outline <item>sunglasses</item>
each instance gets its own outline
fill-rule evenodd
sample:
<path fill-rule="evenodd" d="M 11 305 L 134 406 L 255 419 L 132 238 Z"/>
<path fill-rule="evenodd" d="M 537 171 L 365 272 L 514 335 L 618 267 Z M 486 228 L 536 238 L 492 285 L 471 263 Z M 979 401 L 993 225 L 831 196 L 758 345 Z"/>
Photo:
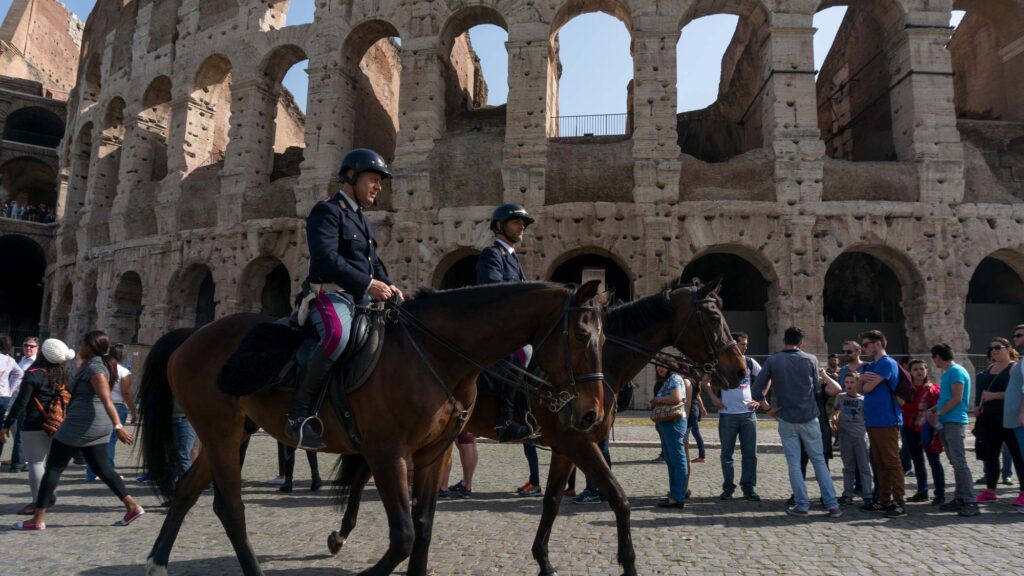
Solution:
<path fill-rule="evenodd" d="M 25 344 L 24 343 L 23 348 L 38 348 L 38 346 L 33 344 Z"/>
<path fill-rule="evenodd" d="M 1014 334 L 1013 337 L 1014 339 L 1024 338 L 1024 333 L 1019 333 L 1021 334 Z"/>
<path fill-rule="evenodd" d="M 1006 349 L 1009 347 L 1002 345 L 994 345 L 996 346 L 992 346 L 988 347 L 988 351 L 993 351 Z"/>
<path fill-rule="evenodd" d="M 855 354 L 855 351 L 853 350 L 842 350 L 843 353 L 848 355 Z"/>

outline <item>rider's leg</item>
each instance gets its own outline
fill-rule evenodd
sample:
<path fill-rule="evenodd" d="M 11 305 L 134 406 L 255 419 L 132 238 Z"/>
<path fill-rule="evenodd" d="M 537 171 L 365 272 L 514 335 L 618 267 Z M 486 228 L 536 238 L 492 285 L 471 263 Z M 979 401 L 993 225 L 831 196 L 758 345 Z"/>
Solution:
<path fill-rule="evenodd" d="M 523 440 L 529 437 L 531 433 L 531 429 L 516 419 L 515 414 L 516 395 L 518 390 L 510 384 L 503 382 L 499 385 L 500 404 L 501 410 L 500 419 L 501 423 L 498 428 L 499 433 L 498 442 L 514 442 Z"/>

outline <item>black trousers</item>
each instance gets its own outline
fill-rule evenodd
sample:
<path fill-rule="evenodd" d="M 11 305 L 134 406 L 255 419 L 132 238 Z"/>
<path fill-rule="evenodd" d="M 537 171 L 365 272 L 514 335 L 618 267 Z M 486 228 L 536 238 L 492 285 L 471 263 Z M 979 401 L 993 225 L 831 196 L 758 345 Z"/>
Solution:
<path fill-rule="evenodd" d="M 48 454 L 45 470 L 37 495 L 35 505 L 36 509 L 44 509 L 54 499 L 54 495 L 62 474 L 79 448 L 67 445 L 53 438 Z M 128 494 L 125 484 L 118 474 L 110 466 L 108 461 L 107 442 L 101 444 L 80 448 L 81 452 L 89 466 L 120 500 L 124 499 Z"/>
<path fill-rule="evenodd" d="M 295 462 L 296 448 L 294 448 L 278 442 L 278 455 L 279 475 L 289 479 L 293 477 Z M 319 475 L 317 452 L 303 450 L 306 454 L 311 473 L 314 477 Z"/>
<path fill-rule="evenodd" d="M 1000 461 L 999 457 L 1002 452 L 1003 443 L 1009 447 L 1014 466 L 1018 479 L 1018 485 L 1024 488 L 1024 461 L 1015 434 L 1013 430 L 1000 427 L 993 429 L 987 438 L 995 444 L 989 451 L 997 457 L 984 460 L 984 469 L 987 489 L 995 491 L 1000 475 Z"/>

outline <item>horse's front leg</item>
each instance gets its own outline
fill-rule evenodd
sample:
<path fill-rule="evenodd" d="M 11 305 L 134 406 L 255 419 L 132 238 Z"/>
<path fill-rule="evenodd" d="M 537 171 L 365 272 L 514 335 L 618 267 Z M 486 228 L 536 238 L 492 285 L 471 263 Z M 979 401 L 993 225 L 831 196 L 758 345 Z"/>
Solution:
<path fill-rule="evenodd" d="M 554 576 L 558 574 L 549 561 L 548 545 L 554 521 L 555 521 L 568 479 L 574 467 L 573 462 L 561 455 L 553 452 L 549 469 L 548 479 L 543 500 L 543 509 L 541 519 L 532 548 L 532 553 L 540 568 L 540 576 Z"/>
<path fill-rule="evenodd" d="M 400 563 L 409 557 L 413 548 L 414 533 L 409 496 L 408 466 L 401 446 L 385 449 L 364 445 L 364 451 L 380 497 L 388 518 L 389 534 L 389 546 L 383 557 L 372 567 L 361 572 L 361 576 L 382 576 L 391 574 Z"/>
<path fill-rule="evenodd" d="M 417 460 L 414 475 L 413 495 L 414 499 L 412 514 L 415 536 L 411 555 L 408 566 L 407 574 L 411 576 L 425 576 L 428 571 L 428 558 L 439 487 L 443 483 L 444 475 L 451 457 L 452 443 L 447 440 L 447 446 L 438 458 L 438 446 L 431 446 L 420 451 L 426 456 L 421 461 Z M 436 461 L 430 462 L 435 457 Z"/>
<path fill-rule="evenodd" d="M 343 477 L 347 475 L 351 479 L 351 483 L 342 489 L 342 497 L 347 491 L 347 503 L 339 531 L 335 531 L 330 534 L 328 540 L 330 554 L 335 555 L 339 553 L 356 524 L 363 491 L 371 476 L 370 469 L 365 459 L 361 457 L 352 457 L 346 456 L 342 463 L 343 469 L 341 473 Z M 344 466 L 353 466 L 349 471 L 344 470 Z"/>
<path fill-rule="evenodd" d="M 618 561 L 623 568 L 625 576 L 635 576 L 637 573 L 635 565 L 635 553 L 631 538 L 630 517 L 630 505 L 621 486 L 615 478 L 603 457 L 597 444 L 589 443 L 583 449 L 577 453 L 576 464 L 599 489 L 608 502 L 615 515 L 618 541 Z"/>

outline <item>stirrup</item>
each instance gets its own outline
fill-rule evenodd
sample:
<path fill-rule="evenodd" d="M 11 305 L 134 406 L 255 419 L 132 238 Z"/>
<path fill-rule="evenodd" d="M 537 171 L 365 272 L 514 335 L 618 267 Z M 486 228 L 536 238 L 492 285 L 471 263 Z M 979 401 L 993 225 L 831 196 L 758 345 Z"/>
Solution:
<path fill-rule="evenodd" d="M 320 443 L 325 445 L 318 448 L 304 446 L 304 436 L 303 432 L 306 425 L 309 424 L 312 429 L 314 425 L 309 422 L 314 421 L 318 422 L 321 430 L 324 430 L 324 424 L 317 414 L 313 414 L 299 421 L 297 435 L 298 439 L 296 448 L 315 452 L 321 450 L 326 445 L 324 444 L 321 433 Z"/>
<path fill-rule="evenodd" d="M 533 415 L 531 410 L 527 410 L 524 414 L 524 425 L 531 431 L 527 437 L 528 440 L 533 440 L 542 437 L 541 427 L 539 423 Z"/>

